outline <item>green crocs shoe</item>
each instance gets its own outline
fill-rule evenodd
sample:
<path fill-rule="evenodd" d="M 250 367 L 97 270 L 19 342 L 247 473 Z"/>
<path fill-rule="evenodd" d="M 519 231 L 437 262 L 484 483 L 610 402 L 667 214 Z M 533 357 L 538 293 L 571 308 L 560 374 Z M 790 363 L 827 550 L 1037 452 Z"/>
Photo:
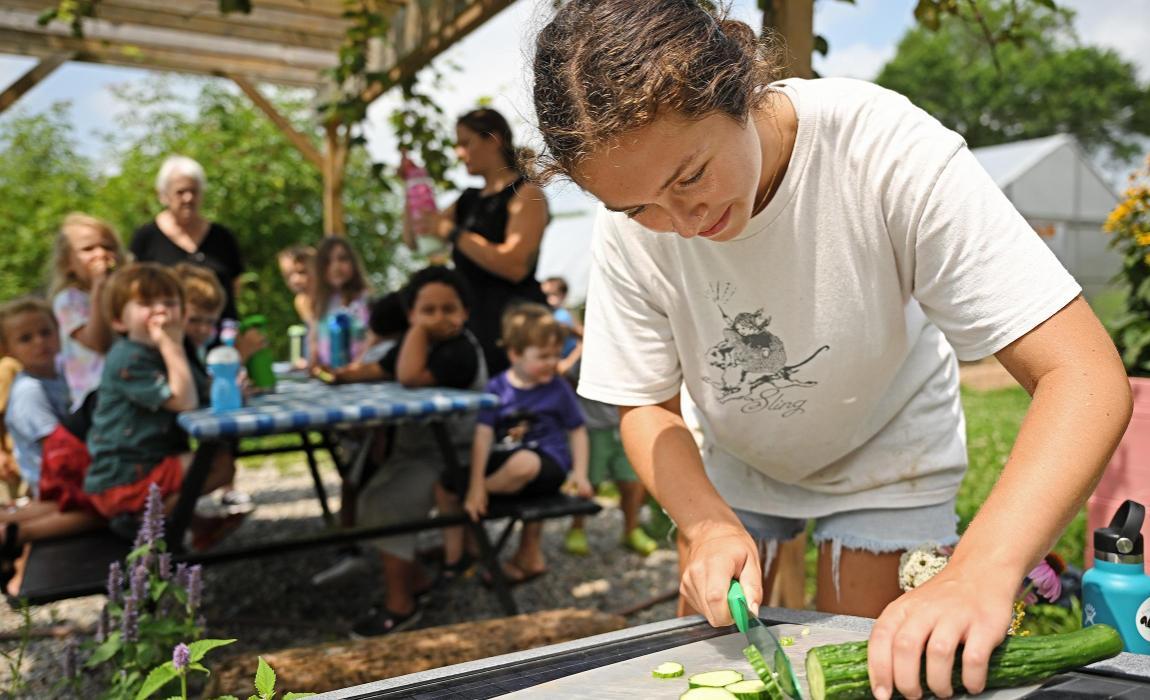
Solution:
<path fill-rule="evenodd" d="M 656 541 L 651 538 L 641 527 L 636 527 L 626 534 L 623 541 L 624 546 L 643 556 L 647 556 L 653 552 L 658 548 Z"/>
<path fill-rule="evenodd" d="M 565 549 L 569 554 L 577 556 L 587 556 L 590 552 L 588 540 L 584 529 L 572 529 L 568 531 L 565 540 Z"/>

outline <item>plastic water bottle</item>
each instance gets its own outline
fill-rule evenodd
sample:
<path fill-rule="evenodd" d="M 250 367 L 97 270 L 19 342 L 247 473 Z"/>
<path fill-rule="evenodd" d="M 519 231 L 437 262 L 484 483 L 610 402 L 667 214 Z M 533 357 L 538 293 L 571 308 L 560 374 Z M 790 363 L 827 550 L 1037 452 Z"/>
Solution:
<path fill-rule="evenodd" d="M 432 219 L 438 211 L 434 196 L 433 182 L 426 170 L 410 159 L 406 151 L 401 151 L 400 174 L 404 181 L 405 189 L 405 208 L 410 220 L 414 222 L 423 219 Z M 443 241 L 432 236 L 419 235 L 416 239 L 418 253 L 425 256 L 434 256 L 447 250 Z"/>
<path fill-rule="evenodd" d="M 343 367 L 350 363 L 352 334 L 350 318 L 346 313 L 339 312 L 329 315 L 326 321 L 330 348 L 329 365 L 334 368 Z"/>
<path fill-rule="evenodd" d="M 242 364 L 239 352 L 234 346 L 237 333 L 237 325 L 234 320 L 226 319 L 222 322 L 220 336 L 221 344 L 214 348 L 208 353 L 206 361 L 208 370 L 212 377 L 210 395 L 212 411 L 218 413 L 236 410 L 243 406 L 242 394 L 239 385 L 239 374 Z"/>
<path fill-rule="evenodd" d="M 252 386 L 264 390 L 274 390 L 276 385 L 276 376 L 273 368 L 274 358 L 271 349 L 265 346 L 258 349 L 249 356 L 246 366 Z M 241 333 L 253 328 L 266 335 L 267 329 L 267 318 L 262 315 L 253 315 L 244 319 L 240 325 Z"/>
<path fill-rule="evenodd" d="M 1127 500 L 1121 505 L 1108 526 L 1094 530 L 1094 566 L 1083 575 L 1083 626 L 1104 623 L 1119 630 L 1126 651 L 1141 654 L 1150 654 L 1150 579 L 1144 569 L 1144 540 L 1140 532 L 1145 516 L 1145 508 L 1135 501 Z"/>
<path fill-rule="evenodd" d="M 290 362 L 293 367 L 297 367 L 305 363 L 307 356 L 306 338 L 308 331 L 306 326 L 300 324 L 296 324 L 288 327 L 289 343 Z"/>

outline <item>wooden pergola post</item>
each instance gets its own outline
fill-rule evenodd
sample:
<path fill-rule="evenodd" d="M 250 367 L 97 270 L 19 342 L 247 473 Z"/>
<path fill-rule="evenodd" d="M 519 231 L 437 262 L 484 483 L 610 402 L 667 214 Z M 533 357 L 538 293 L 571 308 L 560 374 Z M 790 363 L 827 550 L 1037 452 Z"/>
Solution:
<path fill-rule="evenodd" d="M 2 113 L 19 99 L 63 64 L 72 58 L 74 54 L 70 52 L 61 52 L 48 56 L 41 60 L 34 66 L 8 86 L 0 95 L 0 113 Z"/>
<path fill-rule="evenodd" d="M 335 121 L 329 121 L 324 126 L 324 137 L 323 196 L 325 235 L 335 235 L 342 236 L 346 234 L 346 225 L 342 195 L 344 178 L 349 147 L 348 127 Z"/>

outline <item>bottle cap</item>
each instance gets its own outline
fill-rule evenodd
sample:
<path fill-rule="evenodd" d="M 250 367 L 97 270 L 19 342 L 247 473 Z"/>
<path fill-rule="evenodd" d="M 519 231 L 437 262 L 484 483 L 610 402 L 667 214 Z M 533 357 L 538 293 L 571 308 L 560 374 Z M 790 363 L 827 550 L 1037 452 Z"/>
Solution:
<path fill-rule="evenodd" d="M 1143 536 L 1140 531 L 1145 517 L 1145 509 L 1143 505 L 1131 500 L 1126 500 L 1114 515 L 1108 527 L 1099 528 L 1094 531 L 1093 540 L 1096 557 L 1113 561 L 1133 562 L 1142 560 L 1144 548 Z"/>

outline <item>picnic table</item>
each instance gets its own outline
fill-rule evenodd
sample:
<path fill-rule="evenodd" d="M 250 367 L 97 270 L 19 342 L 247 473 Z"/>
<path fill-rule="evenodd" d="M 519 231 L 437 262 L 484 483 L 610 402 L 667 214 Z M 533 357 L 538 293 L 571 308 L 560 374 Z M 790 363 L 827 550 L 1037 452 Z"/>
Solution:
<path fill-rule="evenodd" d="M 482 522 L 474 523 L 463 515 L 430 517 L 417 521 L 376 527 L 334 528 L 309 433 L 318 432 L 323 435 L 320 445 L 332 449 L 333 431 L 371 428 L 414 421 L 427 423 L 435 437 L 445 469 L 461 469 L 445 421 L 451 417 L 498 405 L 497 397 L 486 393 L 445 388 L 407 388 L 393 382 L 332 385 L 297 375 L 286 375 L 273 393 L 255 396 L 240 410 L 218 413 L 208 408 L 180 413 L 178 423 L 198 443 L 192 464 L 185 476 L 177 506 L 168 521 L 167 540 L 175 561 L 205 564 L 273 555 L 454 525 L 468 525 L 478 540 L 484 564 L 490 568 L 496 595 L 509 614 L 518 611 L 496 558 L 516 522 L 579 514 L 593 514 L 600 509 L 595 503 L 565 496 L 494 502 L 485 520 L 509 519 L 502 534 L 493 545 Z M 236 452 L 239 456 L 304 450 L 326 523 L 316 534 L 202 552 L 185 552 L 183 541 L 216 451 L 248 438 L 286 434 L 299 436 L 300 444 Z M 103 591 L 108 564 L 126 555 L 130 543 L 106 530 L 33 543 L 20 594 L 34 604 Z M 344 478 L 364 478 L 371 441 L 363 439 L 348 464 L 337 463 Z"/>

